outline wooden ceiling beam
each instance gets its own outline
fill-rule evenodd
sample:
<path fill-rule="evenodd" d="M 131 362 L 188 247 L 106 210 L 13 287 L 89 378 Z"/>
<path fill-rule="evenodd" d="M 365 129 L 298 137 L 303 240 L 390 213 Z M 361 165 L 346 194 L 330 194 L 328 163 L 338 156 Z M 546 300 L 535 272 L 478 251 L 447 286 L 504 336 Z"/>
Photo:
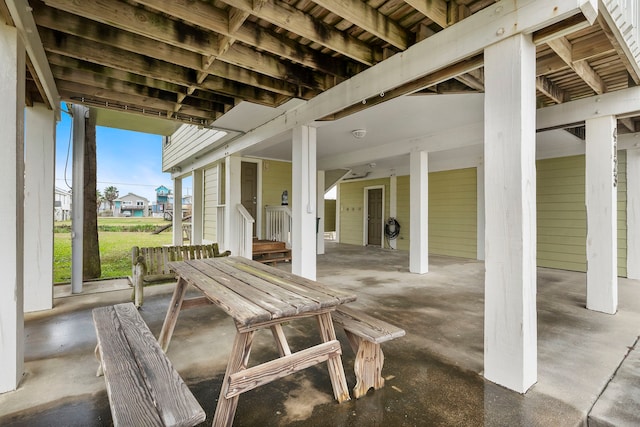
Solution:
<path fill-rule="evenodd" d="M 629 117 L 625 117 L 627 118 L 618 118 L 618 122 L 624 126 L 628 131 L 633 133 L 636 132 L 636 128 L 635 123 L 633 119 Z"/>
<path fill-rule="evenodd" d="M 217 33 L 221 36 L 216 54 L 220 54 L 224 52 L 225 37 L 234 39 L 250 46 L 256 47 L 261 50 L 313 69 L 343 78 L 347 78 L 362 70 L 353 64 L 315 51 L 305 46 L 285 38 L 253 23 L 245 20 L 239 26 L 242 16 L 251 14 L 249 10 L 232 7 L 227 13 L 208 2 L 193 2 L 186 7 L 178 2 L 162 0 L 137 0 L 137 2 L 153 9 Z"/>
<path fill-rule="evenodd" d="M 446 0 L 405 0 L 405 2 L 440 26 L 445 29 L 448 25 L 448 6 Z"/>
<path fill-rule="evenodd" d="M 242 10 L 278 26 L 324 46 L 329 49 L 367 65 L 372 65 L 381 59 L 381 52 L 377 52 L 366 43 L 337 30 L 322 22 L 283 2 L 274 3 L 270 2 L 254 4 L 253 0 L 221 0 L 225 3 L 238 9 Z"/>
<path fill-rule="evenodd" d="M 585 60 L 574 61 L 572 53 L 572 46 L 565 36 L 548 41 L 547 43 L 552 50 L 584 81 L 597 95 L 606 92 L 606 85 L 602 79 Z"/>
<path fill-rule="evenodd" d="M 605 18 L 600 13 L 597 19 L 597 21 L 601 28 L 611 44 L 616 51 L 620 59 L 624 65 L 628 72 L 631 78 L 637 86 L 640 84 L 640 77 L 631 62 L 633 59 L 628 58 L 627 55 L 622 46 L 612 31 L 607 22 Z"/>
<path fill-rule="evenodd" d="M 397 23 L 370 6 L 366 3 L 360 0 L 313 0 L 313 2 L 321 6 L 366 31 L 385 41 L 401 50 L 406 50 L 409 46 L 410 41 L 413 37 L 402 27 Z"/>
<path fill-rule="evenodd" d="M 543 94 L 551 99 L 555 102 L 559 104 L 570 100 L 570 97 L 567 92 L 559 88 L 557 85 L 547 78 L 543 76 L 538 76 L 536 79 L 536 89 Z"/>

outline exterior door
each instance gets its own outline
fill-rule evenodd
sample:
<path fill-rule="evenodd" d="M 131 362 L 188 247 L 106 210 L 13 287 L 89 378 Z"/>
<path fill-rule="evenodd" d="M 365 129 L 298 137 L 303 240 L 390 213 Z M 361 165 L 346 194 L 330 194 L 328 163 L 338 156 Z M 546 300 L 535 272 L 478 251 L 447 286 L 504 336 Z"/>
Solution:
<path fill-rule="evenodd" d="M 241 162 L 241 203 L 243 205 L 256 221 L 253 225 L 253 236 L 256 236 L 257 208 L 257 163 L 247 162 Z"/>
<path fill-rule="evenodd" d="M 367 210 L 368 217 L 367 226 L 367 245 L 381 246 L 382 234 L 382 226 L 383 220 L 382 216 L 383 210 L 383 199 L 381 187 L 376 189 L 371 189 L 367 190 L 368 199 Z"/>

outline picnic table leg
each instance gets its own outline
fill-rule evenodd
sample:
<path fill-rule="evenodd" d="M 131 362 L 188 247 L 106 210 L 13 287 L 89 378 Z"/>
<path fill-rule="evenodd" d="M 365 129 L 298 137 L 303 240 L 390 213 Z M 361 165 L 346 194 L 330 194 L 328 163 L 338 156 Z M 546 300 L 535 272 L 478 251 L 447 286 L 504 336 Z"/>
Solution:
<path fill-rule="evenodd" d="M 229 398 L 226 397 L 229 391 L 229 386 L 230 376 L 235 373 L 246 368 L 248 364 L 254 331 L 242 333 L 238 332 L 236 335 L 224 379 L 222 385 L 219 398 L 212 425 L 214 427 L 230 427 L 232 426 L 238 402 L 239 394 Z"/>
<path fill-rule="evenodd" d="M 335 397 L 337 401 L 341 403 L 350 400 L 349 392 L 347 384 L 341 357 L 339 355 L 328 359 L 327 363 Z M 324 343 L 332 340 L 336 340 L 336 336 L 330 312 L 326 312 L 317 316 L 318 323 L 322 340 Z"/>
<path fill-rule="evenodd" d="M 184 279 L 179 278 L 175 289 L 164 321 L 163 326 L 158 339 L 158 343 L 165 353 L 168 349 L 169 345 L 177 320 L 186 291 L 187 287 L 187 283 Z"/>

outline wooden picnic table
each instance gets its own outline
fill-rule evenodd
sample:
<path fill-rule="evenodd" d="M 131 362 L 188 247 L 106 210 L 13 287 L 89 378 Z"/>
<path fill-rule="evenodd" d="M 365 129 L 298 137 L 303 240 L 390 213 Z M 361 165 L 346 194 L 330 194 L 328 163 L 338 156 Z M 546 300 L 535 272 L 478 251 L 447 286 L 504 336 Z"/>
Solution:
<path fill-rule="evenodd" d="M 179 277 L 159 338 L 159 344 L 166 352 L 181 309 L 211 302 L 220 307 L 234 320 L 237 331 L 224 378 L 213 422 L 213 426 L 231 426 L 240 394 L 295 372 L 326 361 L 335 397 L 339 403 L 350 399 L 341 358 L 342 350 L 339 342 L 336 338 L 331 314 L 339 305 L 356 300 L 356 295 L 326 287 L 317 282 L 241 257 L 225 257 L 183 261 L 170 263 L 171 268 Z M 322 342 L 292 354 L 281 325 L 295 319 L 316 317 Z M 279 358 L 255 366 L 247 367 L 254 331 L 270 328 L 280 354 Z M 193 286 L 202 292 L 202 297 L 185 300 L 185 294 L 188 286 Z"/>

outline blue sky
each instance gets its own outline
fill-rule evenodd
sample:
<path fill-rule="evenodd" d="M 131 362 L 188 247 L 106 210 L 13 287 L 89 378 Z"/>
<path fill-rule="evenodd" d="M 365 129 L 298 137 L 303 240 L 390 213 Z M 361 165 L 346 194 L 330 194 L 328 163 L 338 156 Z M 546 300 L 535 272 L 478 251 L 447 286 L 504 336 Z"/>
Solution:
<path fill-rule="evenodd" d="M 123 196 L 130 192 L 145 197 L 151 201 L 155 201 L 155 194 L 154 189 L 162 185 L 174 190 L 170 174 L 162 172 L 162 136 L 102 127 L 97 127 L 97 187 L 101 192 L 107 187 L 113 184 L 119 191 L 119 195 Z M 69 151 L 69 157 L 65 180 L 65 165 L 69 144 L 72 125 L 71 117 L 63 111 L 56 129 L 56 187 L 68 189 L 67 183 L 72 186 L 72 151 Z M 183 195 L 191 194 L 191 189 L 186 182 L 183 189 Z"/>

